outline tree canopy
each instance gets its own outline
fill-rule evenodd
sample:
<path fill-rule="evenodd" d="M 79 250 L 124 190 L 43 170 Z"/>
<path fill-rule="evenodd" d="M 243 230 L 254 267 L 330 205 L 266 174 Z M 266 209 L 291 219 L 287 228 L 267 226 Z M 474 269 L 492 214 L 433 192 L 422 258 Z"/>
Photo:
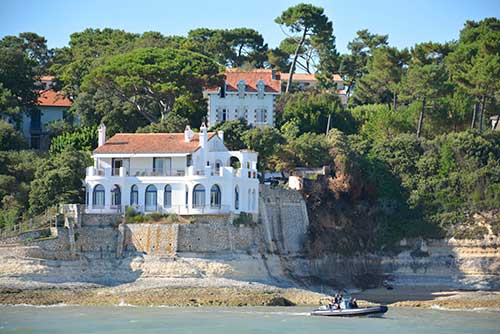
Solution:
<path fill-rule="evenodd" d="M 291 34 L 280 45 L 280 49 L 284 52 L 281 54 L 288 54 L 292 59 L 289 69 L 289 75 L 285 91 L 288 93 L 292 84 L 294 74 L 298 67 L 309 73 L 316 72 L 319 79 L 326 85 L 331 84 L 333 75 L 338 68 L 338 54 L 336 50 L 332 23 L 324 13 L 323 8 L 314 6 L 310 4 L 299 4 L 286 9 L 279 17 L 275 18 L 275 22 L 287 28 Z M 278 52 L 272 55 L 277 56 Z"/>
<path fill-rule="evenodd" d="M 105 91 L 122 102 L 133 106 L 135 110 L 149 122 L 154 123 L 163 118 L 173 110 L 177 99 L 186 95 L 192 97 L 201 96 L 203 85 L 212 84 L 218 82 L 219 67 L 207 57 L 185 50 L 150 48 L 140 48 L 129 52 L 111 57 L 102 65 L 96 68 L 85 77 L 82 87 L 84 92 L 99 89 Z"/>

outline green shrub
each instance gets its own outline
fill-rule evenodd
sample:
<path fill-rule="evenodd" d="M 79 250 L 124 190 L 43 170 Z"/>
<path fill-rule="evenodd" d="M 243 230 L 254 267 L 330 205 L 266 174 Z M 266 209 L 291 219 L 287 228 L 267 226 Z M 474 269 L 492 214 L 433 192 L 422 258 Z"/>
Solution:
<path fill-rule="evenodd" d="M 145 220 L 148 221 L 152 221 L 157 222 L 161 220 L 166 216 L 160 213 L 154 212 L 146 215 L 145 216 Z"/>
<path fill-rule="evenodd" d="M 490 224 L 491 230 L 494 235 L 500 236 L 500 219 L 490 222 Z"/>
<path fill-rule="evenodd" d="M 255 223 L 253 219 L 253 215 L 249 213 L 243 212 L 242 212 L 233 220 L 233 224 L 238 226 L 239 225 L 255 225 Z"/>
<path fill-rule="evenodd" d="M 468 226 L 464 226 L 459 228 L 454 234 L 453 237 L 457 239 L 483 239 L 485 235 L 488 235 L 488 229 L 484 226 L 469 224 Z"/>

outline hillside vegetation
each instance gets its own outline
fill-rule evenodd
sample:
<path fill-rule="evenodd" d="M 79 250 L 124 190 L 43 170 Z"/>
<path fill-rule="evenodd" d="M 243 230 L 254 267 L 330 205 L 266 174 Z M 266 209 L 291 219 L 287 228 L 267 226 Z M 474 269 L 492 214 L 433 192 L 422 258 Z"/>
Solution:
<path fill-rule="evenodd" d="M 212 130 L 223 129 L 228 149 L 250 148 L 259 152 L 259 170 L 291 171 L 297 167 L 330 166 L 331 174 L 308 185 L 306 193 L 312 217 L 322 218 L 315 232 L 328 231 L 324 236 L 338 240 L 349 250 L 367 248 L 384 249 L 403 237 L 420 236 L 481 236 L 486 230 L 473 224 L 473 214 L 500 209 L 500 132 L 491 131 L 490 116 L 499 121 L 500 71 L 500 21 L 496 18 L 465 22 L 458 41 L 419 43 L 406 50 L 388 45 L 389 36 L 361 30 L 348 45 L 349 53 L 339 54 L 336 49 L 333 24 L 321 8 L 306 3 L 287 8 L 275 21 L 287 35 L 277 47 L 270 49 L 259 32 L 249 28 L 217 29 L 197 28 L 182 36 L 169 36 L 158 32 L 132 33 L 116 29 L 89 29 L 71 34 L 69 46 L 49 50 L 45 37 L 29 32 L 0 39 L 0 119 L 9 119 L 10 123 L 0 120 L 0 228 L 7 228 L 41 214 L 53 205 L 66 202 L 84 203 L 85 190 L 80 186 L 85 167 L 91 164 L 89 152 L 96 146 L 96 127 L 105 122 L 110 135 L 119 132 L 182 132 L 187 123 L 197 128 L 205 118 L 207 106 L 201 91 L 204 86 L 221 84 L 222 78 L 218 73 L 226 67 L 269 68 L 292 74 L 296 72 L 316 73 L 318 86 L 302 90 L 291 81 L 284 84 L 284 92 L 276 102 L 275 128 L 251 128 L 241 119 L 214 125 Z M 35 106 L 38 79 L 47 73 L 55 76 L 57 89 L 73 101 L 65 120 L 53 123 L 46 130 L 53 141 L 49 152 L 31 151 L 19 130 L 23 114 L 30 114 Z M 334 74 L 341 74 L 350 97 L 348 106 L 342 106 L 335 93 Z M 491 230 L 497 234 L 499 223 L 492 221 Z M 69 121 L 78 118 L 78 124 Z"/>

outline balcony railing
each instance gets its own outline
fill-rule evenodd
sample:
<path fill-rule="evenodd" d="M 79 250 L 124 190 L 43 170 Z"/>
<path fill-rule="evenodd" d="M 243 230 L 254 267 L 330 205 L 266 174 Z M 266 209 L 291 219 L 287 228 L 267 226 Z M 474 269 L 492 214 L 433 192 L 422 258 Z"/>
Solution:
<path fill-rule="evenodd" d="M 88 167 L 86 176 L 93 176 L 106 177 L 110 176 L 127 177 L 173 177 L 196 176 L 205 176 L 226 177 L 230 176 L 234 177 L 251 178 L 257 178 L 257 171 L 254 169 L 235 169 L 231 167 L 224 167 L 216 168 L 208 166 L 203 169 L 197 169 L 192 166 L 183 169 L 174 169 L 170 170 L 162 169 L 133 168 L 127 169 L 123 167 L 119 168 L 102 168 Z"/>
<path fill-rule="evenodd" d="M 130 169 L 126 175 L 129 176 L 185 176 L 185 170 L 181 169 L 174 170 L 158 169 L 153 168 L 153 169 L 134 168 L 130 168 Z"/>

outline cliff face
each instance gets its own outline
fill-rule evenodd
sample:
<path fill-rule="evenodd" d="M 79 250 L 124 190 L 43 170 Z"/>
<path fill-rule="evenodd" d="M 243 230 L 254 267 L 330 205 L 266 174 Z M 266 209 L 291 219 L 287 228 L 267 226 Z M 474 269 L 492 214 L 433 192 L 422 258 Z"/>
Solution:
<path fill-rule="evenodd" d="M 262 187 L 260 199 L 260 217 L 258 222 L 245 225 L 236 225 L 229 222 L 230 217 L 207 217 L 194 224 L 119 224 L 121 217 L 90 215 L 82 217 L 80 226 L 73 230 L 63 227 L 54 228 L 50 231 L 34 232 L 0 243 L 0 284 L 14 280 L 58 283 L 82 282 L 112 285 L 136 281 L 141 278 L 196 279 L 227 279 L 289 285 L 298 283 L 310 287 L 326 286 L 367 288 L 381 286 L 385 280 L 394 285 L 414 286 L 418 285 L 478 289 L 500 289 L 500 239 L 492 235 L 480 240 L 403 240 L 398 247 L 398 252 L 383 254 L 366 251 L 376 227 L 377 212 L 364 202 L 356 207 L 350 206 L 339 198 L 332 204 L 315 207 L 307 206 L 301 194 L 295 191 Z"/>

